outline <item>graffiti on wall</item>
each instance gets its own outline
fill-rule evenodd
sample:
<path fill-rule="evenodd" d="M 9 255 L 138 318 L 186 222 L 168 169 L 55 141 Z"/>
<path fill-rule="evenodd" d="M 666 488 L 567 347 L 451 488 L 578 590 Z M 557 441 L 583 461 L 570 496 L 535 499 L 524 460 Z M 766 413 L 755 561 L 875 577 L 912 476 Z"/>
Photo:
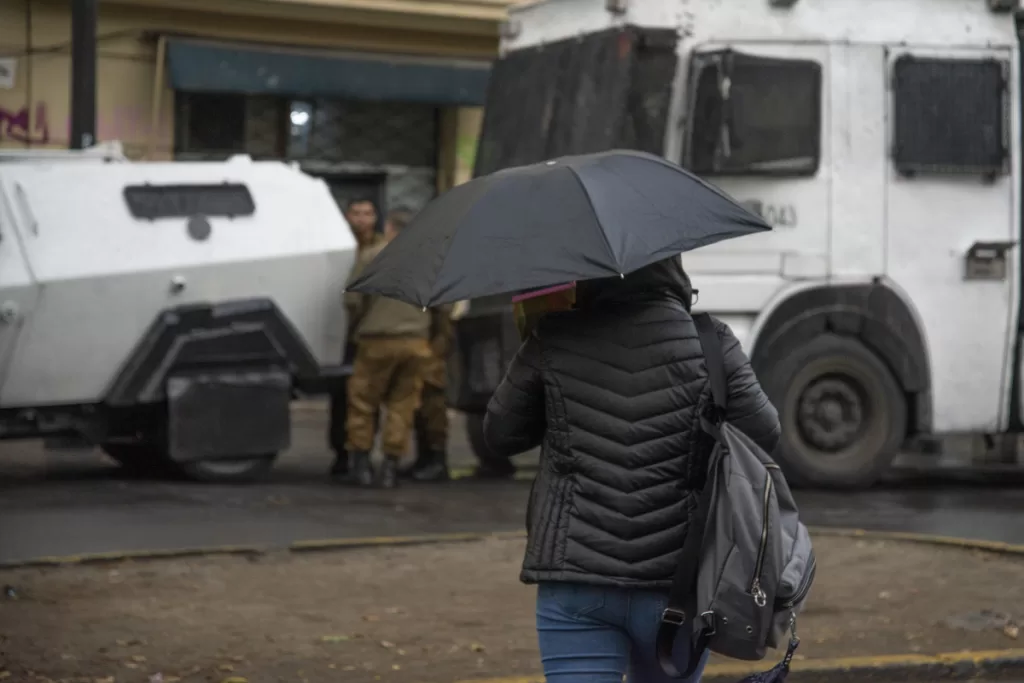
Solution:
<path fill-rule="evenodd" d="M 52 139 L 49 110 L 47 103 L 42 101 L 36 103 L 30 116 L 30 107 L 24 106 L 17 109 L 0 105 L 0 143 L 12 142 L 43 145 L 48 143 L 61 141 Z M 152 129 L 148 107 L 134 105 L 122 105 L 99 111 L 97 123 L 97 139 L 102 140 L 119 140 L 127 142 L 148 140 Z M 159 137 L 162 142 L 169 142 L 170 130 L 161 130 Z M 65 122 L 66 139 L 70 137 L 70 115 Z"/>
<path fill-rule="evenodd" d="M 30 116 L 30 111 L 28 107 L 12 110 L 0 105 L 0 142 L 10 141 L 33 144 L 47 144 L 50 140 L 50 133 L 47 115 L 47 108 L 45 103 L 41 102 L 36 104 L 34 117 Z"/>

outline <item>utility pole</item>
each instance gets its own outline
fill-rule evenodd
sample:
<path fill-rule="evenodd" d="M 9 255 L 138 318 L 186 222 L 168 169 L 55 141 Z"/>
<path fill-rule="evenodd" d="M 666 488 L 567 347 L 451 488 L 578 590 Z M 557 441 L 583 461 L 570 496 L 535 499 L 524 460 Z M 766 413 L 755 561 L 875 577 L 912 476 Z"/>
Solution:
<path fill-rule="evenodd" d="M 95 144 L 96 136 L 97 47 L 96 43 L 97 25 L 97 0 L 72 0 L 71 87 L 71 127 L 69 144 L 71 149 L 84 149 Z"/>

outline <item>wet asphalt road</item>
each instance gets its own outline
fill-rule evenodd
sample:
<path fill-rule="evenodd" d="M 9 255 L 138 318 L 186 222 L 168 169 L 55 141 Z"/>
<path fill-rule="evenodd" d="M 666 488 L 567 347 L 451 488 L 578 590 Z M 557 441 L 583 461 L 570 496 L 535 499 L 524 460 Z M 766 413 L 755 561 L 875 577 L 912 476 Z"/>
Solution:
<path fill-rule="evenodd" d="M 332 457 L 324 445 L 322 412 L 304 410 L 296 420 L 292 451 L 282 456 L 270 480 L 255 485 L 231 486 L 126 479 L 101 455 L 94 453 L 47 452 L 36 442 L 0 442 L 0 563 L 57 555 L 252 544 L 282 547 L 295 541 L 334 538 L 515 530 L 523 528 L 528 482 L 481 482 L 465 480 L 435 485 L 408 485 L 392 492 L 354 490 L 330 485 L 324 476 Z M 917 481 L 854 494 L 806 491 L 797 492 L 802 514 L 808 524 L 931 533 L 1024 544 L 1024 485 L 985 486 Z M 452 454 L 456 465 L 473 462 L 460 424 L 454 427 Z"/>

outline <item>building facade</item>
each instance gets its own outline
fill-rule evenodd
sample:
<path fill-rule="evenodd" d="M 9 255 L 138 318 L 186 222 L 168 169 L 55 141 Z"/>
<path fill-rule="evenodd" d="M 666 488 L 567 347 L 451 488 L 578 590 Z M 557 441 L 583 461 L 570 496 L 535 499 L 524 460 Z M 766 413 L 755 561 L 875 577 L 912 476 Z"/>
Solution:
<path fill-rule="evenodd" d="M 140 159 L 216 159 L 244 152 L 260 159 L 287 159 L 326 179 L 341 204 L 356 195 L 374 197 L 383 208 L 417 209 L 435 194 L 470 177 L 491 60 L 497 55 L 499 25 L 511 0 L 219 0 L 214 4 L 193 0 L 100 0 L 98 31 L 97 139 L 122 141 L 129 157 Z M 0 147 L 67 147 L 69 134 L 70 64 L 70 3 L 66 0 L 6 0 L 0 3 Z"/>

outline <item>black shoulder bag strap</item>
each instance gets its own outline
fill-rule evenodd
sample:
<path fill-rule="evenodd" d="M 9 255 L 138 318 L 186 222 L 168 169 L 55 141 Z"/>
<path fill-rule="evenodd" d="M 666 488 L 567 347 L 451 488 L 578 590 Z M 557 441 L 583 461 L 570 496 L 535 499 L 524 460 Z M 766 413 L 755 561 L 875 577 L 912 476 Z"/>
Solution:
<path fill-rule="evenodd" d="M 695 510 L 689 521 L 688 529 L 670 590 L 668 604 L 662 615 L 656 641 L 657 654 L 661 668 L 668 675 L 674 678 L 687 678 L 696 671 L 711 634 L 704 632 L 690 637 L 690 650 L 686 671 L 680 672 L 672 660 L 673 646 L 681 628 L 695 618 L 696 586 L 705 529 L 713 492 L 713 483 L 708 475 Z M 706 363 L 713 403 L 713 424 L 717 426 L 725 418 L 728 392 L 723 352 L 713 319 L 706 313 L 693 315 Z"/>

